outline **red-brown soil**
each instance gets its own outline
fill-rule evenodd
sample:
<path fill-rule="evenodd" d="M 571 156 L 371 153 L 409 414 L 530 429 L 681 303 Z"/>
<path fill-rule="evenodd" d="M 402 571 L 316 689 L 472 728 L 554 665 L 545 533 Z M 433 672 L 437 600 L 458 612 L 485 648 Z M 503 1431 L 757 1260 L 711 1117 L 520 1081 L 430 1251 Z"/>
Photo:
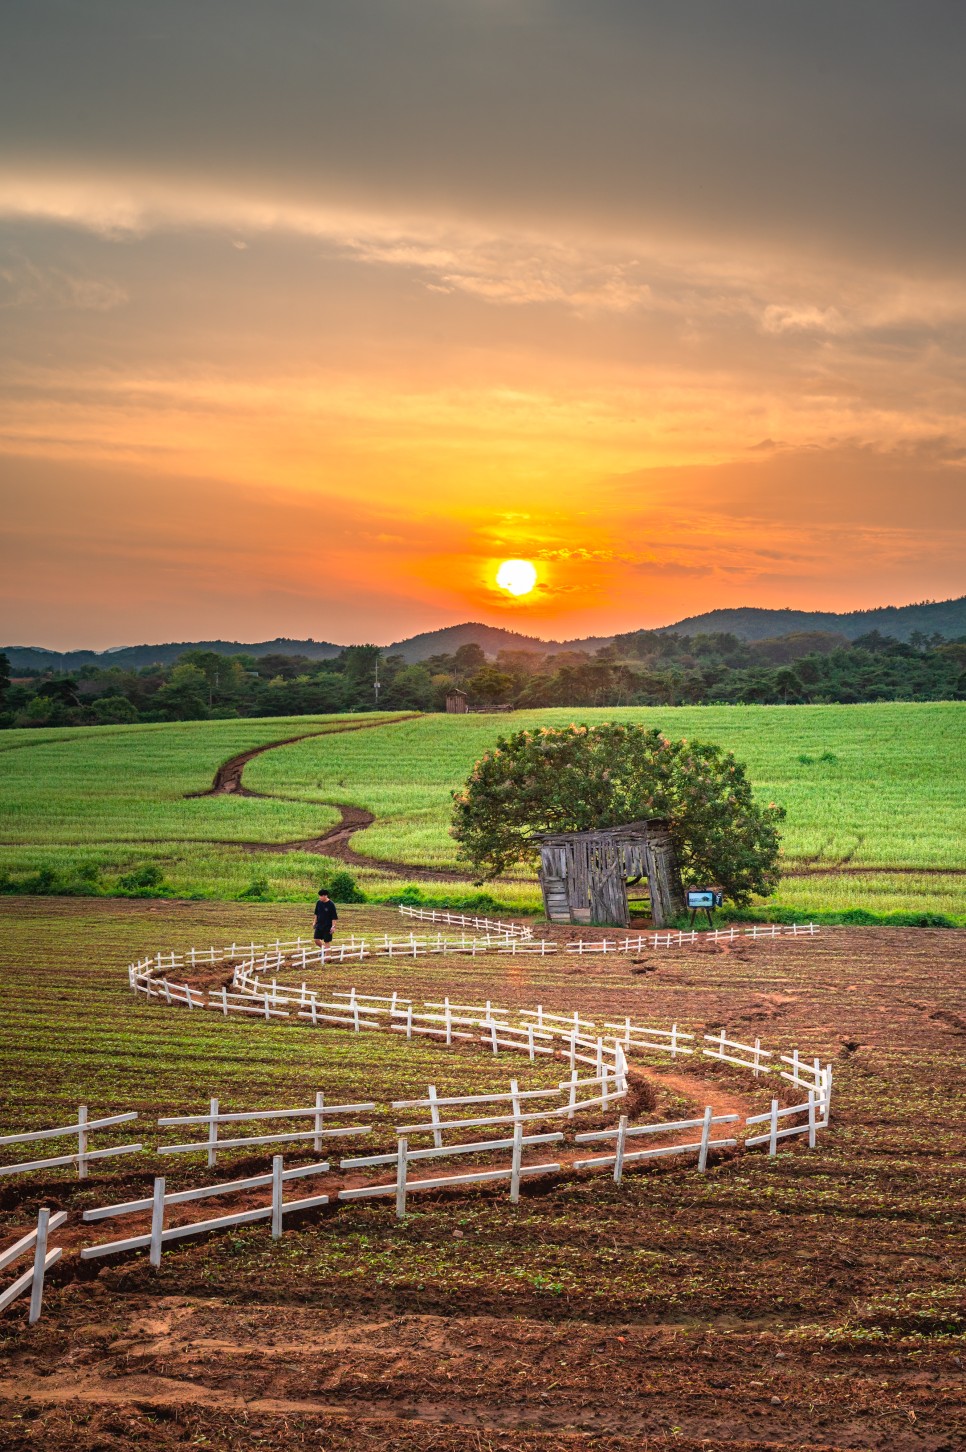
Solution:
<path fill-rule="evenodd" d="M 363 983 L 358 964 L 331 974 L 331 985 L 476 1001 L 472 993 L 600 1018 L 678 1019 L 699 1033 L 723 1024 L 773 1046 L 812 1048 L 835 1066 L 833 1123 L 814 1153 L 796 1145 L 772 1160 L 751 1153 L 717 1162 L 706 1177 L 672 1163 L 631 1174 L 619 1190 L 605 1173 L 530 1186 L 515 1207 L 499 1192 L 419 1197 L 407 1222 L 396 1225 L 390 1205 L 344 1205 L 304 1214 L 273 1244 L 264 1225 L 171 1249 L 156 1273 L 141 1255 L 77 1272 L 75 1256 L 52 1276 L 44 1318 L 31 1330 L 21 1305 L 1 1321 L 0 1446 L 17 1451 L 120 1452 L 191 1447 L 381 1452 L 646 1452 L 956 1452 L 965 1445 L 963 1303 L 963 1099 L 966 1086 L 966 933 L 939 930 L 835 929 L 816 937 L 644 952 L 641 965 L 617 954 L 587 958 L 429 960 L 385 966 Z M 224 941 L 226 927 L 258 936 L 296 931 L 298 910 L 263 904 L 241 923 L 238 905 L 58 902 L 54 925 L 40 919 L 50 904 L 9 904 L 28 934 L 35 973 L 53 956 L 36 945 L 63 938 L 66 962 L 97 954 L 101 920 L 115 913 L 125 942 Z M 722 1066 L 691 1061 L 646 1074 L 651 1090 L 730 1112 L 774 1091 Z M 145 1039 L 147 1080 L 157 1051 L 148 1031 L 185 1011 L 134 1005 Z M 88 1204 L 126 1198 L 124 1172 L 90 1186 Z M 294 1023 L 274 1036 L 278 1051 L 311 1031 Z M 41 1186 L 7 1189 L 32 1214 Z M 339 1038 L 318 1031 L 321 1065 Z M 253 1023 L 243 1043 L 260 1044 L 264 1031 Z"/>

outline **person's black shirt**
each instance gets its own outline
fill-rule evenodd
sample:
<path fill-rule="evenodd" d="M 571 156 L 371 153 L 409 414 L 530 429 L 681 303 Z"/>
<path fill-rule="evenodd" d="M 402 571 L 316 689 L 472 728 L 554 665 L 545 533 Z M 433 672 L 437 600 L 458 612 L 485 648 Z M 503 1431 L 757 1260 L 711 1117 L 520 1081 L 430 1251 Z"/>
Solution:
<path fill-rule="evenodd" d="M 331 900 L 320 900 L 315 903 L 315 927 L 325 933 L 330 933 L 333 923 L 338 917 L 336 906 Z"/>

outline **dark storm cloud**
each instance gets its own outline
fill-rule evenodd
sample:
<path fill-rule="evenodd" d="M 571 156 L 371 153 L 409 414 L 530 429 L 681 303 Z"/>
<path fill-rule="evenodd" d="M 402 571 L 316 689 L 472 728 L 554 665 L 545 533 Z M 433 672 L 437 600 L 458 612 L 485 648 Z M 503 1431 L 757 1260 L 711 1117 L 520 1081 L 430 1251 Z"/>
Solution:
<path fill-rule="evenodd" d="M 172 183 L 209 185 L 305 205 L 338 204 L 538 227 L 681 241 L 777 245 L 938 269 L 961 264 L 966 196 L 956 180 L 966 140 L 963 76 L 966 7 L 943 0 L 816 0 L 799 4 L 766 0 L 667 0 L 362 0 L 352 4 L 309 0 L 84 0 L 7 0 L 0 51 L 0 123 L 8 166 L 18 171 L 154 176 Z"/>

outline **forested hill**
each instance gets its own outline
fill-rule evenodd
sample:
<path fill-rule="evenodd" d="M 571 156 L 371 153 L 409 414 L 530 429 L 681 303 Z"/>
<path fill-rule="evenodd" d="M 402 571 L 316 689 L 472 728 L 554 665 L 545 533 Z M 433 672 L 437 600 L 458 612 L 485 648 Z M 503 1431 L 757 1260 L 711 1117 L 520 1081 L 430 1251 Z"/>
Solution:
<path fill-rule="evenodd" d="M 852 641 L 872 631 L 905 643 L 914 637 L 940 635 L 948 640 L 966 636 L 966 596 L 957 599 L 844 613 L 748 607 L 712 611 L 653 629 L 653 633 L 670 633 L 690 636 L 728 633 L 747 643 L 815 631 L 835 633 Z M 89 665 L 130 669 L 170 665 L 187 651 L 204 651 L 227 656 L 246 655 L 259 658 L 276 655 L 299 656 L 318 661 L 337 659 L 343 646 L 313 639 L 278 638 L 253 644 L 221 640 L 127 646 L 107 651 L 82 650 L 59 652 L 40 647 L 2 646 L 12 670 L 73 671 Z M 478 622 L 443 627 L 396 642 L 385 650 L 413 663 L 458 650 L 463 645 L 478 645 L 489 657 L 508 650 L 537 651 L 544 655 L 575 651 L 594 652 L 616 640 L 613 635 L 551 642 Z"/>
<path fill-rule="evenodd" d="M 916 604 L 899 607 L 889 606 L 844 613 L 749 607 L 716 610 L 684 619 L 661 630 L 692 636 L 725 632 L 747 641 L 770 639 L 808 631 L 834 632 L 853 640 L 874 630 L 893 639 L 908 642 L 914 634 L 940 634 L 950 640 L 966 634 L 966 596 L 951 600 Z"/>
<path fill-rule="evenodd" d="M 14 670 L 75 671 L 85 666 L 114 667 L 129 669 L 171 665 L 187 652 L 200 650 L 226 656 L 249 655 L 259 658 L 276 654 L 288 656 L 296 654 L 315 660 L 328 660 L 338 658 L 343 646 L 309 639 L 277 638 L 270 641 L 247 643 L 222 640 L 133 645 L 102 651 L 82 649 L 62 652 L 41 647 L 8 646 L 0 647 Z"/>

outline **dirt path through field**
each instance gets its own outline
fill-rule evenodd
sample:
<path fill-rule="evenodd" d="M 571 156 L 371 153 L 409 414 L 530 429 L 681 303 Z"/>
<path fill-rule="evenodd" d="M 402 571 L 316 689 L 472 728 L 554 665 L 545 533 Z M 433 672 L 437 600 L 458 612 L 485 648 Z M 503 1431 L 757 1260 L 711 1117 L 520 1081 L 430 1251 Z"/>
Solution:
<path fill-rule="evenodd" d="M 340 821 L 318 837 L 280 843 L 248 842 L 223 839 L 217 844 L 273 853 L 310 852 L 336 858 L 351 866 L 376 868 L 389 874 L 419 880 L 448 881 L 473 881 L 472 876 L 455 869 L 436 869 L 360 854 L 350 846 L 351 836 L 373 825 L 376 816 L 365 809 L 330 800 L 327 804 L 340 812 Z M 308 732 L 252 748 L 228 760 L 218 768 L 212 786 L 204 791 L 187 794 L 193 798 L 228 794 L 278 800 L 293 800 L 273 793 L 255 792 L 243 784 L 243 771 L 248 762 L 265 752 L 316 737 L 391 726 L 418 718 L 418 712 L 390 720 L 350 724 L 325 732 Z M 507 878 L 513 881 L 529 879 Z"/>

